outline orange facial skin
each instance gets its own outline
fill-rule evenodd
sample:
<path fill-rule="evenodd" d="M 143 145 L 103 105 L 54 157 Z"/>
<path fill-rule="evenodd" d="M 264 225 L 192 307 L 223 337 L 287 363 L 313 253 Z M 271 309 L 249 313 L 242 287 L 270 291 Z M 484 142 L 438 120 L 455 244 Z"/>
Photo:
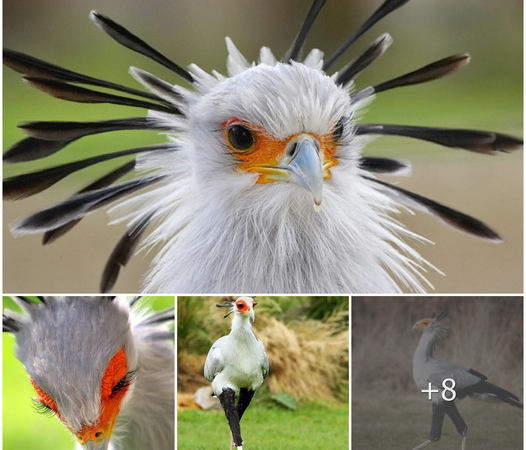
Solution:
<path fill-rule="evenodd" d="M 49 408 L 60 418 L 60 413 L 59 415 L 58 409 L 52 397 L 49 395 L 43 390 L 30 378 L 30 381 L 35 390 L 37 394 L 37 400 Z"/>
<path fill-rule="evenodd" d="M 416 327 L 421 328 L 427 328 L 430 322 L 429 320 L 425 319 L 423 319 L 415 325 Z"/>
<path fill-rule="evenodd" d="M 331 177 L 330 168 L 339 162 L 333 157 L 338 145 L 332 138 L 332 132 L 319 136 L 309 133 L 299 133 L 291 136 L 287 139 L 282 140 L 277 139 L 270 135 L 261 127 L 252 125 L 241 119 L 234 117 L 223 123 L 221 126 L 224 131 L 225 142 L 227 143 L 231 151 L 241 162 L 238 167 L 242 170 L 248 172 L 257 172 L 260 174 L 256 182 L 258 184 L 262 184 L 282 180 L 285 169 L 280 168 L 280 163 L 285 156 L 287 145 L 292 141 L 302 134 L 306 134 L 312 137 L 318 141 L 323 157 L 323 178 L 327 179 Z M 243 125 L 251 130 L 255 139 L 254 145 L 249 149 L 245 151 L 239 151 L 230 144 L 228 137 L 228 129 L 234 125 Z"/>
<path fill-rule="evenodd" d="M 110 361 L 101 382 L 101 412 L 98 421 L 95 425 L 85 425 L 80 431 L 76 433 L 77 440 L 82 444 L 89 440 L 99 441 L 111 434 L 117 418 L 122 400 L 129 387 L 127 382 L 122 382 L 127 372 L 127 362 L 123 349 L 120 349 L 113 357 Z M 53 399 L 32 380 L 30 380 L 37 393 L 37 400 L 42 403 L 54 411 L 57 417 L 62 420 L 57 407 Z"/>
<path fill-rule="evenodd" d="M 245 314 L 250 310 L 250 306 L 243 300 L 238 300 L 235 305 L 238 312 Z"/>

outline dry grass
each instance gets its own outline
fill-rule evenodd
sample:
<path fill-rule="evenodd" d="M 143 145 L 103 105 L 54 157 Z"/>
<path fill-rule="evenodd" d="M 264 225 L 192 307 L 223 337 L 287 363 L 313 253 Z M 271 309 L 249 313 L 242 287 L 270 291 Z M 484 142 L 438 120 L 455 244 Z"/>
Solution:
<path fill-rule="evenodd" d="M 299 399 L 329 399 L 340 396 L 348 379 L 349 343 L 349 331 L 334 332 L 335 327 L 331 320 L 326 322 L 314 321 L 309 321 L 290 326 L 271 317 L 258 334 L 265 344 L 271 367 L 271 374 L 268 379 L 268 385 L 271 392 L 285 392 Z"/>

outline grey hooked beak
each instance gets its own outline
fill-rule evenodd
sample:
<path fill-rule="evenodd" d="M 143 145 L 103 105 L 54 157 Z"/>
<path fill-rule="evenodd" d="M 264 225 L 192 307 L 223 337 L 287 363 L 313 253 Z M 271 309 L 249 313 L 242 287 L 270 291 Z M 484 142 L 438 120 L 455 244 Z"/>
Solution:
<path fill-rule="evenodd" d="M 320 146 L 318 140 L 307 134 L 302 134 L 289 142 L 286 149 L 286 155 L 280 163 L 280 167 L 286 169 L 289 175 L 289 180 L 304 188 L 312 194 L 316 211 L 320 210 L 322 198 L 323 170 L 323 161 L 320 155 Z"/>

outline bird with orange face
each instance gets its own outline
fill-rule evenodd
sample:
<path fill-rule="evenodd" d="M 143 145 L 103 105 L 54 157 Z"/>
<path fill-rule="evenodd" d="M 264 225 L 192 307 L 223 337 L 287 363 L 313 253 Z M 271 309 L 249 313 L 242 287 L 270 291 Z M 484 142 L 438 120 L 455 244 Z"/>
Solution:
<path fill-rule="evenodd" d="M 4 311 L 3 331 L 13 333 L 16 340 L 16 355 L 30 376 L 30 381 L 36 392 L 35 405 L 38 411 L 55 415 L 77 439 L 77 448 L 92 450 L 172 450 L 174 446 L 174 352 L 169 340 L 173 338 L 173 333 L 162 325 L 174 319 L 174 308 L 155 313 L 137 310 L 136 299 L 129 302 L 123 298 L 95 297 L 40 297 L 38 303 L 29 298 L 19 297 L 14 299 L 27 314 L 20 315 L 10 311 Z"/>
<path fill-rule="evenodd" d="M 233 314 L 231 330 L 229 334 L 218 339 L 212 346 L 207 356 L 204 367 L 205 378 L 211 382 L 213 392 L 218 398 L 225 413 L 232 435 L 231 450 L 242 450 L 243 440 L 241 435 L 240 422 L 256 391 L 262 384 L 269 371 L 269 362 L 264 349 L 264 344 L 255 335 L 252 328 L 252 323 L 255 319 L 254 307 L 257 304 L 252 297 L 241 297 L 234 301 L 225 301 L 224 305 L 217 304 L 218 307 L 225 307 L 229 309 L 225 317 Z"/>

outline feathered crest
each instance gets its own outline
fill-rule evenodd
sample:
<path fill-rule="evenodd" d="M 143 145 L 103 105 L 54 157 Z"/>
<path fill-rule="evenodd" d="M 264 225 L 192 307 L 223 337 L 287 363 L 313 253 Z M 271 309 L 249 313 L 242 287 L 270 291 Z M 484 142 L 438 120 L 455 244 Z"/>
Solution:
<path fill-rule="evenodd" d="M 449 328 L 449 323 L 445 320 L 449 318 L 448 313 L 446 308 L 436 313 L 433 314 L 432 319 L 434 321 L 433 328 L 435 334 L 437 338 L 441 338 L 446 335 Z"/>

